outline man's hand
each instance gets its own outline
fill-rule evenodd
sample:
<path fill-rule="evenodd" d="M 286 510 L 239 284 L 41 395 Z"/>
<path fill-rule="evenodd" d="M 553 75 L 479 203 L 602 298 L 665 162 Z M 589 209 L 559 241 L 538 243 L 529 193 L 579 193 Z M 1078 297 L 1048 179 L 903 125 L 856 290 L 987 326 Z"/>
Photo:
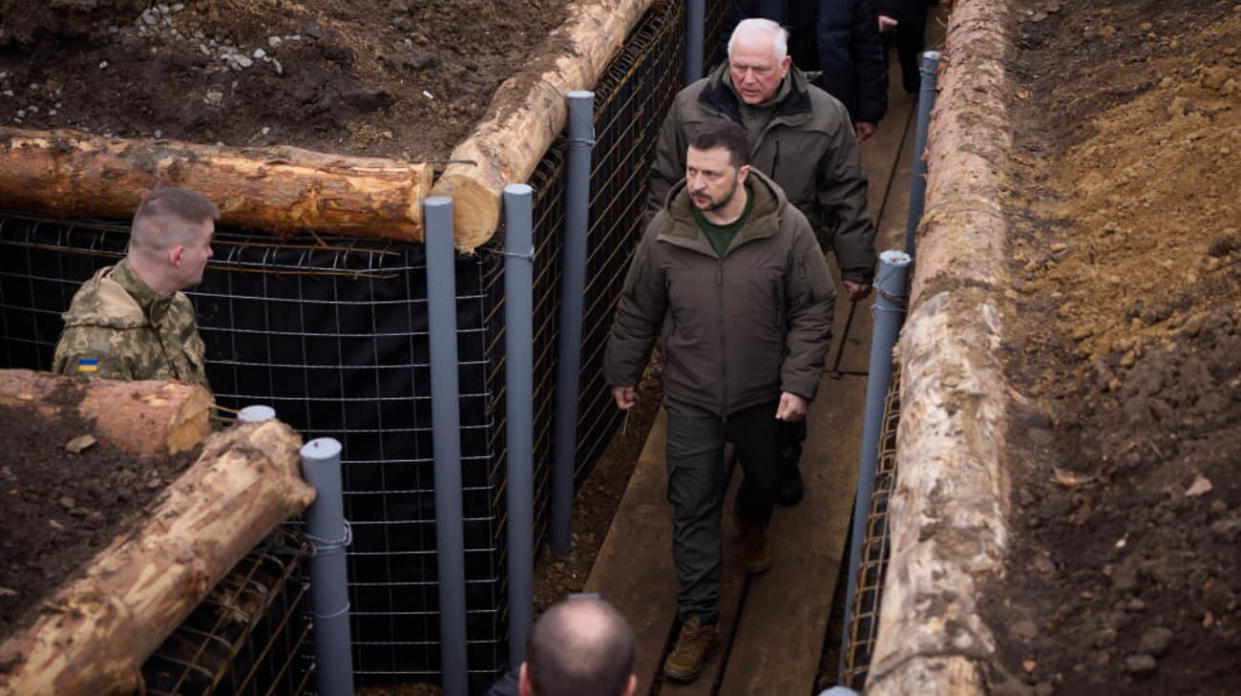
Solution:
<path fill-rule="evenodd" d="M 776 419 L 784 421 L 798 421 L 803 419 L 806 415 L 808 406 L 808 402 L 798 395 L 788 392 L 782 392 L 776 414 Z"/>
<path fill-rule="evenodd" d="M 636 390 L 634 386 L 612 386 L 611 392 L 617 407 L 623 410 L 627 410 L 633 407 L 636 403 Z"/>
<path fill-rule="evenodd" d="M 877 124 L 870 122 L 864 122 L 860 121 L 856 123 L 856 134 L 859 141 L 865 141 L 874 134 L 877 128 Z"/>
<path fill-rule="evenodd" d="M 857 302 L 863 299 L 870 293 L 872 286 L 868 284 L 845 279 L 844 282 L 845 288 L 851 302 Z"/>
<path fill-rule="evenodd" d="M 878 16 L 878 29 L 880 33 L 885 33 L 897 27 L 898 21 L 891 17 L 882 14 Z"/>

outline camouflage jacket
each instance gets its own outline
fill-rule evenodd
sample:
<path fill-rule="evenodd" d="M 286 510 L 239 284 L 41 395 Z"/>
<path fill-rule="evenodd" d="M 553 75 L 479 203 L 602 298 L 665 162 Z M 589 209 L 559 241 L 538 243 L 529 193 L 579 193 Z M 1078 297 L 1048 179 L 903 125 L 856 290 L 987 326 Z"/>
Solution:
<path fill-rule="evenodd" d="M 169 297 L 157 294 L 132 269 L 126 259 L 116 265 L 103 268 L 81 286 L 72 299 L 69 310 L 62 315 L 65 326 L 55 350 L 52 370 L 65 375 L 83 374 L 114 379 L 139 380 L 175 380 L 209 387 L 204 370 L 205 346 L 197 331 L 194 307 L 181 291 Z"/>

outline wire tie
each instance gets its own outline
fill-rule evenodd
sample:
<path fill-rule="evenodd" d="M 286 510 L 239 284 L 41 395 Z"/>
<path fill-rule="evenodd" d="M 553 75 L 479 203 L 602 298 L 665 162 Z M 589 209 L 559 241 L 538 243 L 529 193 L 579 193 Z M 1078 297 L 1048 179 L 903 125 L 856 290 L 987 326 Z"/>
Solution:
<path fill-rule="evenodd" d="M 352 529 L 349 521 L 344 520 L 344 534 L 340 539 L 330 540 L 321 538 L 308 533 L 304 533 L 305 538 L 311 542 L 310 555 L 312 558 L 320 555 L 324 555 L 338 551 L 342 551 L 352 543 Z"/>
<path fill-rule="evenodd" d="M 351 605 L 348 601 L 343 608 L 330 614 L 323 614 L 313 613 L 314 619 L 326 620 L 336 618 L 346 614 L 350 611 Z"/>
<path fill-rule="evenodd" d="M 499 253 L 503 256 L 527 260 L 532 262 L 535 257 L 535 250 L 533 244 L 528 252 L 522 253 L 503 251 Z"/>
<path fill-rule="evenodd" d="M 906 305 L 908 302 L 909 296 L 904 294 L 892 294 L 885 291 L 880 288 L 875 287 L 877 295 L 892 302 L 902 305 Z"/>

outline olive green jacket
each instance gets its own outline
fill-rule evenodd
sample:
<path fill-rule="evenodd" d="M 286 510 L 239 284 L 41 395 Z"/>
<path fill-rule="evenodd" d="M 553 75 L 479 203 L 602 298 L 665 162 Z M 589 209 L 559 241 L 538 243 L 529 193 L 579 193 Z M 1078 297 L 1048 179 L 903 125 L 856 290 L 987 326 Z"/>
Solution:
<path fill-rule="evenodd" d="M 783 189 L 789 201 L 805 215 L 825 251 L 834 249 L 844 279 L 870 284 L 876 263 L 873 222 L 867 208 L 867 182 L 861 159 L 860 150 L 849 114 L 840 102 L 809 82 L 801 71 L 792 66 L 786 79 L 789 83 L 786 96 L 770 107 L 775 112 L 756 143 L 751 142 L 751 165 L 769 176 Z M 710 118 L 727 118 L 741 124 L 740 102 L 731 85 L 726 61 L 707 76 L 679 92 L 661 127 L 651 171 L 648 210 L 652 214 L 662 207 L 672 184 L 684 178 L 688 143 L 695 127 Z"/>
<path fill-rule="evenodd" d="M 57 373 L 129 380 L 175 380 L 209 387 L 205 373 L 205 346 L 197 331 L 194 307 L 181 291 L 167 297 L 157 294 L 133 270 L 126 259 L 116 265 L 103 268 L 81 286 L 72 299 L 69 310 L 62 315 L 65 326 L 55 350 L 52 369 Z"/>
<path fill-rule="evenodd" d="M 784 390 L 809 400 L 814 399 L 830 342 L 835 292 L 826 263 L 804 216 L 786 200 L 779 188 L 761 173 L 751 171 L 755 207 L 722 256 L 718 256 L 692 216 L 690 199 L 683 181 L 673 187 L 667 204 L 648 225 L 627 275 L 611 329 L 604 360 L 604 376 L 611 386 L 636 386 L 654 341 L 662 335 L 663 381 L 666 396 L 725 416 L 745 408 L 777 400 Z"/>

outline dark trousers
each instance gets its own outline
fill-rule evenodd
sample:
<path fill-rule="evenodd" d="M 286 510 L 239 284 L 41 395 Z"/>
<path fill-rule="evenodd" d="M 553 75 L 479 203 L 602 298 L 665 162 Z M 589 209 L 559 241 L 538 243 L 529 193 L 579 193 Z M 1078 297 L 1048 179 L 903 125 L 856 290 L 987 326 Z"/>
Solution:
<path fill-rule="evenodd" d="M 901 19 L 896 29 L 882 35 L 885 49 L 885 57 L 894 44 L 901 69 L 902 85 L 906 93 L 913 94 L 919 90 L 921 79 L 919 69 L 924 48 L 924 37 L 926 25 L 926 17 L 924 11 L 921 16 L 908 19 Z"/>
<path fill-rule="evenodd" d="M 717 622 L 722 545 L 721 514 L 728 484 L 723 453 L 725 442 L 733 442 L 744 473 L 736 501 L 736 515 L 745 524 L 765 526 L 770 518 L 780 477 L 776 412 L 777 402 L 756 406 L 723 418 L 699 407 L 666 399 L 667 422 L 666 459 L 668 474 L 667 500 L 673 505 L 673 555 L 679 583 L 677 603 L 681 618 L 696 616 L 704 623 Z"/>

